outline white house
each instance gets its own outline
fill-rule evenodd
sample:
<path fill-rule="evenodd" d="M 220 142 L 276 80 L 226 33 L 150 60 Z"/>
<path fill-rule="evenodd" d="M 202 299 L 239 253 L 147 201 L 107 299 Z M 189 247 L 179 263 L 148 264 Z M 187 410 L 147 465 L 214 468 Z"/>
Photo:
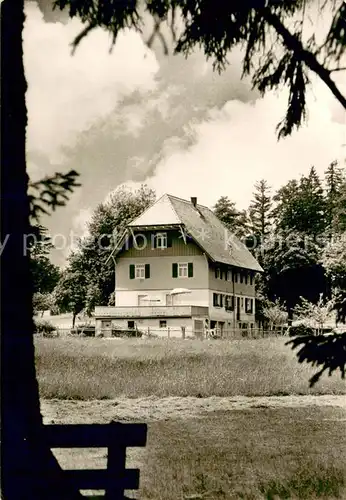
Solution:
<path fill-rule="evenodd" d="M 255 327 L 255 290 L 254 277 L 256 272 L 261 272 L 262 268 L 243 243 L 230 233 L 210 209 L 197 203 L 197 199 L 193 198 L 189 201 L 165 194 L 137 218 L 129 224 L 109 259 L 115 266 L 115 305 L 106 307 L 100 306 L 95 308 L 96 333 L 109 332 L 117 328 L 134 328 L 145 331 L 149 328 L 156 333 L 171 331 L 172 335 L 186 336 L 190 335 L 203 337 L 216 328 L 220 332 L 230 329 Z"/>

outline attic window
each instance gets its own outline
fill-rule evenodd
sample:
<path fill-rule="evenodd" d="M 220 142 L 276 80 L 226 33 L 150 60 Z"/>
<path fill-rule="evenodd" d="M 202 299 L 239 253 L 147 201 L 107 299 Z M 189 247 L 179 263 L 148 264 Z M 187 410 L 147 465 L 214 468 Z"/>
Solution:
<path fill-rule="evenodd" d="M 164 249 L 162 248 L 167 248 L 167 233 L 158 233 L 156 236 L 156 247 L 159 248 Z"/>

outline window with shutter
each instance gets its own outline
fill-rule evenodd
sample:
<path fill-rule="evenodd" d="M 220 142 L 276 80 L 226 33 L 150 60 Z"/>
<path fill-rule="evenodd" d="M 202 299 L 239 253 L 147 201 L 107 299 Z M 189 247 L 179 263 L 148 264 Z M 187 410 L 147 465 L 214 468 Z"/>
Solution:
<path fill-rule="evenodd" d="M 173 263 L 172 266 L 172 276 L 173 278 L 177 278 L 178 276 L 178 265 L 177 263 Z"/>
<path fill-rule="evenodd" d="M 186 263 L 178 263 L 178 277 L 181 278 L 187 278 L 188 276 L 188 264 Z"/>
<path fill-rule="evenodd" d="M 193 277 L 193 263 L 188 263 L 188 275 L 189 279 L 191 277 Z"/>
<path fill-rule="evenodd" d="M 129 277 L 130 279 L 134 279 L 135 277 L 135 265 L 131 264 L 129 267 Z"/>
<path fill-rule="evenodd" d="M 219 303 L 220 307 L 223 307 L 223 295 L 221 294 L 219 295 L 220 299 Z"/>
<path fill-rule="evenodd" d="M 145 278 L 148 279 L 150 278 L 150 264 L 145 264 Z"/>
<path fill-rule="evenodd" d="M 216 307 L 218 306 L 218 294 L 214 293 L 213 294 L 213 306 Z"/>
<path fill-rule="evenodd" d="M 133 277 L 137 279 L 144 279 L 145 277 L 145 265 L 143 264 L 137 264 L 134 266 L 134 275 Z M 131 275 L 131 265 L 130 268 L 130 277 L 132 280 Z"/>
<path fill-rule="evenodd" d="M 169 232 L 167 234 L 167 247 L 172 247 L 172 234 L 173 233 Z"/>

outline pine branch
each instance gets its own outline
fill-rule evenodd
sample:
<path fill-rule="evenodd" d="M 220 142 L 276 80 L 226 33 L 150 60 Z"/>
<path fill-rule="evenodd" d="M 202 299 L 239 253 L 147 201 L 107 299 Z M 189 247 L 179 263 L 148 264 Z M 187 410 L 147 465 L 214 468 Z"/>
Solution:
<path fill-rule="evenodd" d="M 264 17 L 270 26 L 271 25 L 281 37 L 286 47 L 290 50 L 294 52 L 296 58 L 303 62 L 314 72 L 320 77 L 329 88 L 333 94 L 343 107 L 346 109 L 346 98 L 338 88 L 333 80 L 331 79 L 329 70 L 319 63 L 315 55 L 311 52 L 305 49 L 299 39 L 290 33 L 290 31 L 286 28 L 277 15 L 273 14 L 269 8 L 263 8 L 262 12 Z"/>
<path fill-rule="evenodd" d="M 60 173 L 53 174 L 54 175 L 29 184 L 29 192 L 30 214 L 31 218 L 37 222 L 39 221 L 41 215 L 48 214 L 60 206 L 65 206 L 65 205 L 75 188 L 81 185 L 76 181 L 79 175 L 76 171 L 72 170 L 64 174 Z"/>

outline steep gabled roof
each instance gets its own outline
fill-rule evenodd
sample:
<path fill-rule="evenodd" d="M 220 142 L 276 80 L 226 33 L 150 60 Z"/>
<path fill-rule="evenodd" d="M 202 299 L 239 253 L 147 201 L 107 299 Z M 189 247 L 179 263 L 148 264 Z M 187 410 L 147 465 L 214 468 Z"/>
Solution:
<path fill-rule="evenodd" d="M 129 227 L 133 227 L 156 226 L 163 225 L 161 226 L 169 225 L 182 224 L 182 222 L 179 218 L 172 205 L 169 195 L 164 195 L 148 208 L 139 216 L 137 218 L 130 222 Z"/>
<path fill-rule="evenodd" d="M 165 194 L 150 207 L 128 225 L 129 229 L 148 229 L 156 227 L 168 227 L 181 226 L 184 230 L 200 247 L 213 261 L 256 271 L 264 271 L 259 264 L 246 247 L 236 236 L 229 232 L 223 224 L 208 207 L 198 204 L 195 206 L 189 201 L 167 194 Z"/>

